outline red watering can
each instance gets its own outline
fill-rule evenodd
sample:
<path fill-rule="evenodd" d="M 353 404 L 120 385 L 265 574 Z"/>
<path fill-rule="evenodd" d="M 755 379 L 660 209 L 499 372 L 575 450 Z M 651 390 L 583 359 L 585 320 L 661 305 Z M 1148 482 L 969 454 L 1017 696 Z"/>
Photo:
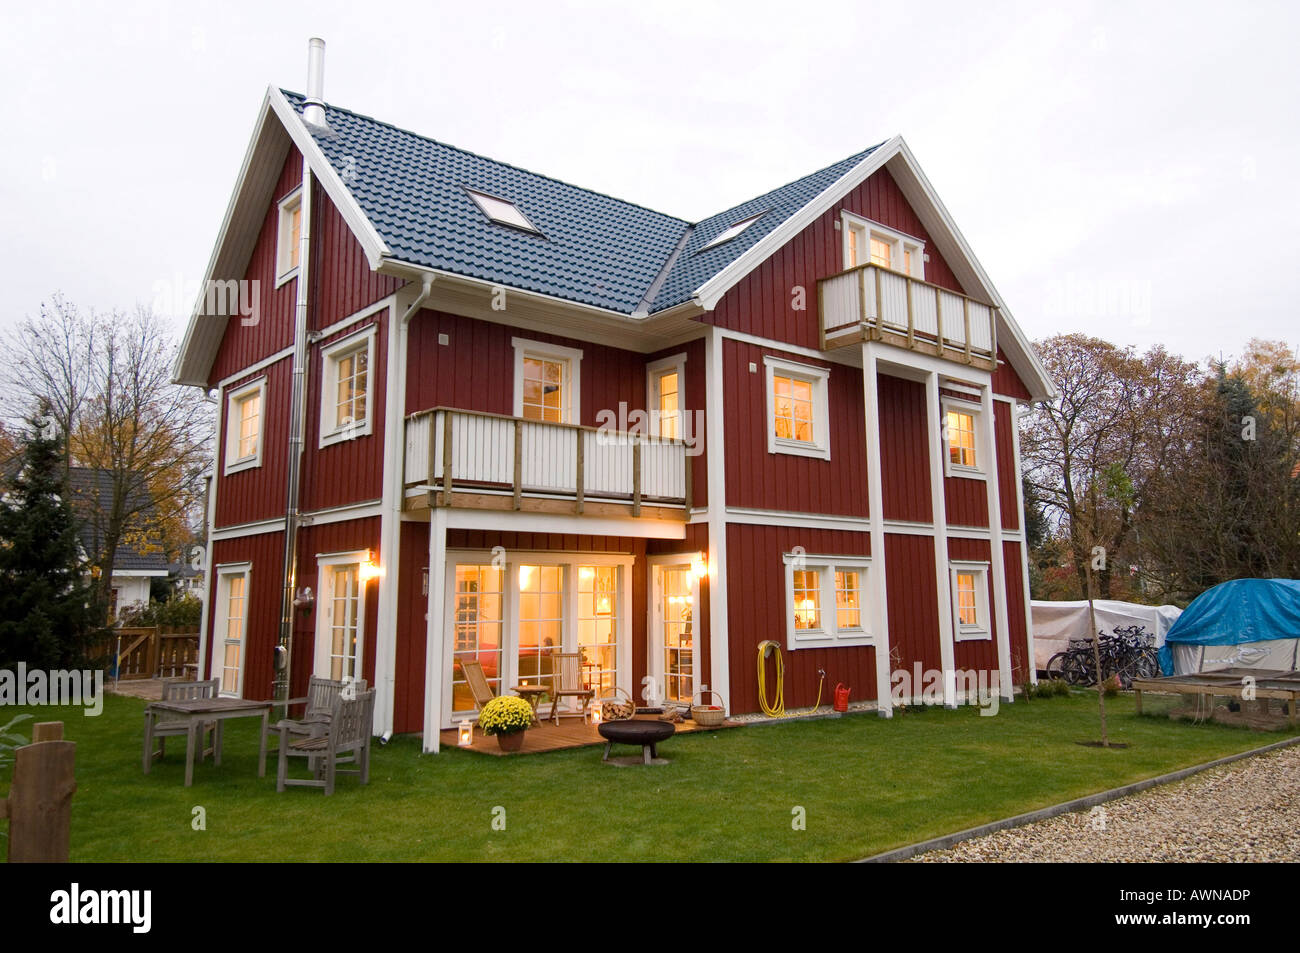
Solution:
<path fill-rule="evenodd" d="M 837 712 L 847 712 L 850 692 L 850 687 L 846 687 L 841 683 L 837 683 L 834 692 L 833 710 Z"/>

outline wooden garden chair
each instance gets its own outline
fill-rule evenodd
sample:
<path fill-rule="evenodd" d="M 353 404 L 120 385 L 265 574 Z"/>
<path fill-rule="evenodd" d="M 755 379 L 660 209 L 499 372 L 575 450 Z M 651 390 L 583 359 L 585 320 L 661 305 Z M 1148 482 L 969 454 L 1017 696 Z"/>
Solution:
<path fill-rule="evenodd" d="M 166 720 L 170 713 L 152 710 L 152 706 L 146 706 L 145 712 L 144 767 L 147 774 L 152 760 L 159 760 L 164 758 L 166 737 L 187 736 L 189 731 L 189 720 Z M 169 701 L 216 698 L 219 690 L 219 682 L 216 678 L 200 682 L 177 680 L 164 681 L 162 700 Z M 221 743 L 221 720 L 205 723 L 200 734 L 199 757 L 200 762 L 209 754 L 215 754 Z M 210 737 L 211 745 L 206 748 L 203 743 L 205 735 Z M 154 738 L 158 740 L 157 751 L 153 750 Z"/>
<path fill-rule="evenodd" d="M 340 774 L 358 774 L 362 784 L 368 784 L 375 691 L 362 692 L 350 699 L 338 697 L 320 734 L 304 737 L 293 737 L 286 722 L 281 722 L 276 791 L 281 792 L 288 786 L 303 786 L 322 787 L 327 796 L 333 793 L 336 776 Z M 308 779 L 288 778 L 288 761 L 289 757 L 306 757 L 314 777 Z M 340 769 L 341 763 L 356 763 L 356 768 Z"/>
<path fill-rule="evenodd" d="M 594 690 L 583 686 L 581 664 L 581 652 L 573 653 L 553 653 L 551 657 L 553 664 L 552 714 L 551 718 L 554 724 L 558 726 L 561 713 L 560 701 L 568 696 L 582 699 L 582 705 L 579 713 L 586 722 L 588 715 L 588 710 L 594 694 Z M 564 714 L 574 714 L 572 711 Z"/>
<path fill-rule="evenodd" d="M 475 661 L 460 661 L 459 663 L 465 676 L 467 686 L 472 695 L 477 709 L 481 711 L 486 704 L 496 696 L 483 671 L 481 662 Z"/>
<path fill-rule="evenodd" d="M 300 705 L 305 705 L 303 716 L 299 719 L 284 719 L 267 727 L 267 740 L 280 736 L 282 726 L 295 738 L 319 736 L 330 721 L 335 704 L 342 695 L 345 684 L 342 680 L 334 680 L 311 675 L 306 696 L 289 700 L 286 704 L 286 709 Z M 355 694 L 366 692 L 367 682 L 363 679 L 357 679 L 352 682 Z"/>

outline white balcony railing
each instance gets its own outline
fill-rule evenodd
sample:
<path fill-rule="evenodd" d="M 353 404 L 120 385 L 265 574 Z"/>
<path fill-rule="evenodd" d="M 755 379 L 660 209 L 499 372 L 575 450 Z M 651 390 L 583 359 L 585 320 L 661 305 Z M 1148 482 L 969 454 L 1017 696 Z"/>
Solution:
<path fill-rule="evenodd" d="M 857 344 L 865 340 L 879 340 L 960 362 L 990 367 L 995 366 L 997 309 L 988 304 L 907 275 L 874 265 L 862 265 L 818 281 L 822 350 Z"/>
<path fill-rule="evenodd" d="M 421 486 L 444 493 L 447 506 L 455 492 L 483 492 L 512 495 L 517 510 L 523 496 L 572 499 L 579 513 L 587 501 L 629 503 L 637 516 L 643 502 L 689 508 L 691 491 L 685 443 L 678 440 L 563 424 L 547 423 L 474 411 L 438 408 L 413 414 L 406 421 L 405 486 Z"/>

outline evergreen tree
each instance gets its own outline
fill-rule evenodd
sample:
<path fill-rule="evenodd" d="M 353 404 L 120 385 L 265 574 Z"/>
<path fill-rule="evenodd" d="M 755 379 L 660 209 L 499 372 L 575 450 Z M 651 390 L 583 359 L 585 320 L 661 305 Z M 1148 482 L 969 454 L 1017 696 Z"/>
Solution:
<path fill-rule="evenodd" d="M 0 668 L 12 668 L 21 660 L 33 668 L 64 669 L 83 665 L 92 630 L 91 590 L 86 583 L 74 517 L 66 496 L 62 447 L 48 415 L 39 415 L 28 421 L 30 429 L 26 444 L 0 489 Z"/>

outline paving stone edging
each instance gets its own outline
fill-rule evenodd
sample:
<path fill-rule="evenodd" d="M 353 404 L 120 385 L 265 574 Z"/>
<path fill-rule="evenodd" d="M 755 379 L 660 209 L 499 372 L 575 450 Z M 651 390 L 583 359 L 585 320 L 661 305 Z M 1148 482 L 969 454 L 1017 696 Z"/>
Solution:
<path fill-rule="evenodd" d="M 855 861 L 855 863 L 885 863 L 902 861 L 922 853 L 950 848 L 961 842 L 1011 828 L 1015 828 L 1061 815 L 1086 809 L 1158 786 L 1173 783 L 1202 772 L 1238 761 L 1290 747 L 1300 745 L 1300 735 L 1261 747 L 1230 755 L 1211 761 L 1076 799 L 888 851 Z"/>

